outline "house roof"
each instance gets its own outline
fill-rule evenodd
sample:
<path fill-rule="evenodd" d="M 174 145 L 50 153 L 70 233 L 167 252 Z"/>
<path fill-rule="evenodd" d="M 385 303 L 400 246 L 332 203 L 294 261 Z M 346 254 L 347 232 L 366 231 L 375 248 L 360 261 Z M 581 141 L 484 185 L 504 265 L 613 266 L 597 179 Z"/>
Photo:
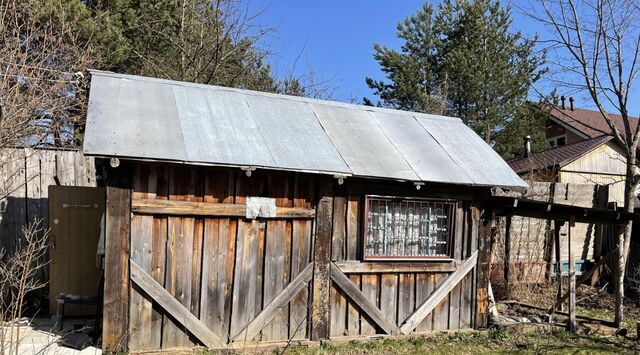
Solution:
<path fill-rule="evenodd" d="M 239 167 L 250 167 L 337 175 L 392 179 L 401 181 L 432 182 L 513 188 L 522 188 L 527 186 L 498 154 L 458 118 L 447 117 L 260 92 L 102 72 L 92 72 L 91 86 L 83 151 L 86 155 Z"/>
<path fill-rule="evenodd" d="M 571 144 L 546 150 L 531 154 L 529 157 L 523 157 L 510 160 L 508 163 L 515 172 L 520 174 L 557 166 L 561 167 L 566 165 L 602 145 L 612 140 L 613 136 L 605 135 Z"/>
<path fill-rule="evenodd" d="M 565 124 L 569 128 L 580 133 L 585 138 L 595 138 L 604 135 L 608 135 L 612 133 L 609 127 L 599 111 L 576 108 L 575 110 L 554 108 L 550 112 L 551 116 Z M 621 115 L 609 114 L 609 116 L 616 126 L 622 133 L 626 130 Z M 638 117 L 630 117 L 631 125 L 631 129 L 634 131 L 638 124 Z"/>

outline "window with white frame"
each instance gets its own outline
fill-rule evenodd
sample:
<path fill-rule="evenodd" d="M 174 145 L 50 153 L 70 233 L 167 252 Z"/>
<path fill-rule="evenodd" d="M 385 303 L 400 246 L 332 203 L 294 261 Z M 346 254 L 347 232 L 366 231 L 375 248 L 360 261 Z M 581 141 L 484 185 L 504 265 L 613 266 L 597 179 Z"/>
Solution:
<path fill-rule="evenodd" d="M 455 203 L 448 200 L 384 197 L 377 196 L 367 196 L 365 215 L 364 260 L 381 259 L 414 259 L 437 258 L 449 258 L 451 254 L 452 225 Z"/>

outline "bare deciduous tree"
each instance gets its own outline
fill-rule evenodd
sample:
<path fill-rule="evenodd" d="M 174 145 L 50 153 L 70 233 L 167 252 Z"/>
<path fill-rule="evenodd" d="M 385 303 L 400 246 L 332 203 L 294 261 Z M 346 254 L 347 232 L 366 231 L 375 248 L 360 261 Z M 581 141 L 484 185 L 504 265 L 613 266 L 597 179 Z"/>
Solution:
<path fill-rule="evenodd" d="M 615 140 L 624 150 L 626 161 L 624 208 L 626 212 L 633 212 L 637 189 L 640 184 L 637 166 L 637 154 L 640 137 L 637 122 L 630 117 L 629 108 L 629 101 L 638 73 L 638 57 L 640 53 L 640 29 L 637 24 L 640 19 L 640 10 L 638 2 L 634 0 L 586 0 L 577 2 L 572 0 L 539 0 L 542 11 L 532 16 L 548 27 L 553 35 L 550 40 L 552 51 L 557 54 L 556 65 L 572 78 L 578 80 L 560 82 L 560 84 L 573 90 L 586 92 L 604 120 L 608 125 Z M 631 232 L 631 222 L 624 228 L 624 236 L 616 242 L 620 248 L 617 269 L 617 292 L 616 323 L 620 324 L 622 320 L 622 308 L 624 272 L 629 251 Z M 613 108 L 622 120 L 614 120 L 607 109 Z"/>

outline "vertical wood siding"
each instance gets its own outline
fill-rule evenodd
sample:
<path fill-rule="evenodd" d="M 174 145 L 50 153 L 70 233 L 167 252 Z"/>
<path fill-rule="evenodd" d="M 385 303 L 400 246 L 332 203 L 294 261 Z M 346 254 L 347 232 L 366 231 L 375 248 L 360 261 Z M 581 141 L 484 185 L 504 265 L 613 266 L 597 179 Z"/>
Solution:
<path fill-rule="evenodd" d="M 240 217 L 219 217 L 176 215 L 158 215 L 131 213 L 131 258 L 149 275 L 221 339 L 222 343 L 306 339 L 311 338 L 311 281 L 283 306 L 277 308 L 272 319 L 262 326 L 255 336 L 243 330 L 299 276 L 312 261 L 314 250 L 313 242 L 316 221 L 312 219 L 262 219 L 250 220 Z M 202 202 L 221 204 L 245 204 L 247 196 L 273 197 L 278 207 L 300 207 L 317 209 L 319 180 L 327 178 L 304 174 L 293 174 L 255 171 L 250 178 L 238 169 L 225 169 L 144 163 L 134 163 L 132 167 L 132 200 L 149 199 Z M 399 327 L 437 288 L 452 271 L 427 272 L 376 272 L 347 274 L 348 280 L 355 285 L 362 295 L 385 315 L 387 321 Z M 131 283 L 129 313 L 129 350 L 148 350 L 187 347 L 200 344 L 176 319 L 165 311 L 142 290 Z M 365 194 L 384 194 L 384 190 L 368 185 L 352 188 L 345 184 L 334 188 L 330 218 L 330 262 L 361 261 Z M 447 329 L 471 328 L 474 324 L 475 272 L 470 272 L 416 328 L 416 332 Z M 383 334 L 383 329 L 363 311 L 357 303 L 332 280 L 329 292 L 329 337 Z M 452 233 L 454 264 L 469 258 L 476 250 L 479 213 L 475 213 L 468 194 L 455 208 L 455 227 Z M 415 188 L 396 192 L 396 196 L 415 194 Z M 458 194 L 443 188 L 438 197 Z"/>

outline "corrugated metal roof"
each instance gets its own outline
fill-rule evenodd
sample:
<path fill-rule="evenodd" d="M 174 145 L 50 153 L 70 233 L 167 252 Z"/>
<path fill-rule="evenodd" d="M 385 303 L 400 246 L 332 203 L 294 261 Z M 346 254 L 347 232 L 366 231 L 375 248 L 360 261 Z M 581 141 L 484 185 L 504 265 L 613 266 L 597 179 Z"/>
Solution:
<path fill-rule="evenodd" d="M 212 86 L 93 71 L 84 147 L 84 154 L 229 166 L 241 166 L 402 180 L 520 188 L 527 186 L 492 149 L 459 119 L 358 105 Z"/>

